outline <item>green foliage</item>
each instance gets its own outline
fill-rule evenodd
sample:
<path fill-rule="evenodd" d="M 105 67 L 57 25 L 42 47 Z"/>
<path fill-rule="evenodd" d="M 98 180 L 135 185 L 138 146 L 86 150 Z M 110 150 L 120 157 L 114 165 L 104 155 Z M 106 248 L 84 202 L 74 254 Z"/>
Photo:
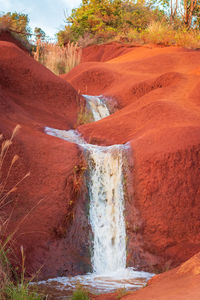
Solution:
<path fill-rule="evenodd" d="M 36 40 L 40 40 L 44 41 L 45 39 L 46 34 L 45 33 L 41 28 L 35 27 L 34 31 L 35 37 L 36 35 Z"/>
<path fill-rule="evenodd" d="M 89 294 L 87 290 L 80 285 L 78 285 L 76 289 L 73 293 L 72 298 L 71 296 L 70 300 L 90 300 L 91 298 L 90 299 Z"/>
<path fill-rule="evenodd" d="M 57 34 L 58 43 L 60 46 L 68 44 L 70 42 L 74 41 L 70 26 L 68 25 L 67 27 L 66 25 L 64 30 L 60 30 Z"/>
<path fill-rule="evenodd" d="M 31 30 L 29 26 L 28 27 L 29 21 L 28 15 L 21 13 L 16 13 L 18 12 L 13 13 L 9 12 L 5 14 L 4 13 L 0 15 L 0 29 L 6 29 L 11 31 L 17 34 L 23 38 L 23 39 L 27 40 L 28 38 L 31 34 Z"/>
<path fill-rule="evenodd" d="M 30 291 L 29 288 L 28 284 L 22 284 L 24 285 L 19 284 L 15 285 L 13 282 L 9 282 L 9 284 L 5 287 L 4 294 L 6 298 L 6 299 L 13 300 L 41 300 L 42 298 L 35 292 Z"/>
<path fill-rule="evenodd" d="M 68 26 L 57 34 L 58 40 L 60 44 L 65 44 L 66 41 L 71 40 L 76 41 L 85 35 L 92 37 L 97 37 L 98 41 L 103 41 L 115 37 L 120 32 L 126 34 L 130 29 L 134 29 L 138 31 L 144 30 L 152 21 L 160 21 L 164 16 L 164 12 L 158 9 L 159 8 L 153 9 L 149 4 L 147 5 L 142 1 L 136 3 L 130 0 L 105 0 L 101 1 L 97 0 L 82 0 L 82 3 L 80 7 L 72 10 L 72 14 L 67 18 Z"/>

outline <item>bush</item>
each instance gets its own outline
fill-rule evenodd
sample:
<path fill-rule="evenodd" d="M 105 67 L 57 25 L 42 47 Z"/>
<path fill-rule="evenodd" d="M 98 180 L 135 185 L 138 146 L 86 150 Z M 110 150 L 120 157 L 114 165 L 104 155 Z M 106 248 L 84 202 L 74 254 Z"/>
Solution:
<path fill-rule="evenodd" d="M 152 44 L 170 45 L 175 44 L 174 36 L 174 32 L 172 27 L 168 24 L 163 22 L 152 22 L 148 27 L 144 33 L 142 35 L 145 42 L 154 43 Z"/>
<path fill-rule="evenodd" d="M 161 45 L 169 46 L 173 45 L 194 49 L 200 48 L 200 32 L 196 30 L 192 29 L 188 30 L 183 26 L 181 26 L 178 28 L 173 28 L 173 26 L 164 22 L 163 23 L 159 22 L 152 22 L 145 31 L 141 34 L 141 38 L 143 39 L 145 43 L 151 43 Z"/>

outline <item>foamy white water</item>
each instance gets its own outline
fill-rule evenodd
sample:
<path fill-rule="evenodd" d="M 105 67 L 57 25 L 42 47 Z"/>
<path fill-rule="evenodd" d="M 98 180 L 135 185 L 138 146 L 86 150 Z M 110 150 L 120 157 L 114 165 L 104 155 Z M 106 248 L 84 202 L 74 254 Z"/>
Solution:
<path fill-rule="evenodd" d="M 86 288 L 92 293 L 101 294 L 106 293 L 113 292 L 121 288 L 131 291 L 133 291 L 143 287 L 146 283 L 152 276 L 152 274 L 146 272 L 136 271 L 131 268 L 127 268 L 121 271 L 106 273 L 108 274 L 100 275 L 93 273 L 84 275 L 80 275 L 72 277 L 61 277 L 50 279 L 46 281 L 42 281 L 37 284 L 51 286 L 55 287 L 55 283 L 59 289 L 71 292 L 76 289 L 77 284 L 80 284 Z"/>
<path fill-rule="evenodd" d="M 88 166 L 88 186 L 90 202 L 89 219 L 93 234 L 93 247 L 91 255 L 91 261 L 93 269 L 93 273 L 74 277 L 64 277 L 47 280 L 47 283 L 56 282 L 61 283 L 64 289 L 74 289 L 78 281 L 92 291 L 95 289 L 100 293 L 110 292 L 122 287 L 132 291 L 143 286 L 152 275 L 151 273 L 135 271 L 134 268 L 126 268 L 126 234 L 124 214 L 124 200 L 123 177 L 123 155 L 125 155 L 128 148 L 129 144 L 124 145 L 102 146 L 87 144 L 77 131 L 73 130 L 65 131 L 46 127 L 45 132 L 49 134 L 77 144 L 83 149 Z M 109 111 L 105 107 L 105 102 L 101 103 L 101 98 L 92 96 L 84 96 L 89 104 L 94 117 L 95 121 L 100 119 L 109 115 Z"/>

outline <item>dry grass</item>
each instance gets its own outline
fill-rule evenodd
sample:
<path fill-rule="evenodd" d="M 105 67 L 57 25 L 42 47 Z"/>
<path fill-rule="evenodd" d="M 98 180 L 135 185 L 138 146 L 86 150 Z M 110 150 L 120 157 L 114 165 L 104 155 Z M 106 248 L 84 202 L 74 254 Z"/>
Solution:
<path fill-rule="evenodd" d="M 5 207 L 12 202 L 11 197 L 12 193 L 16 192 L 18 186 L 24 179 L 30 175 L 28 172 L 24 177 L 17 181 L 14 187 L 8 188 L 8 180 L 11 173 L 14 165 L 19 159 L 18 155 L 13 156 L 9 165 L 6 170 L 7 160 L 7 155 L 10 148 L 13 142 L 13 140 L 20 128 L 20 125 L 17 125 L 14 129 L 10 138 L 6 140 L 2 134 L 0 134 L 1 149 L 0 147 L 0 299 L 27 300 L 39 300 L 42 298 L 35 292 L 29 291 L 29 283 L 25 279 L 25 256 L 23 246 L 21 246 L 21 275 L 18 282 L 13 283 L 12 277 L 14 270 L 13 270 L 8 258 L 8 254 L 11 250 L 9 246 L 12 240 L 20 225 L 26 217 L 26 215 L 11 234 L 7 234 L 7 228 L 13 213 L 14 207 L 14 204 L 9 215 L 4 215 Z"/>
<path fill-rule="evenodd" d="M 80 63 L 81 59 L 82 51 L 78 44 L 72 43 L 68 43 L 66 47 L 62 46 L 61 48 L 59 45 L 38 41 L 37 44 L 36 51 L 34 54 L 34 58 L 45 66 L 49 69 L 54 73 L 58 75 L 67 73 L 76 66 Z"/>
<path fill-rule="evenodd" d="M 142 33 L 141 32 L 141 37 L 144 41 L 146 43 L 150 43 L 167 46 L 171 46 L 173 45 L 180 46 L 186 48 L 192 49 L 196 49 L 200 48 L 200 32 L 196 30 L 190 29 L 192 30 L 187 30 L 187 29 L 183 27 L 179 27 L 179 28 L 175 30 L 172 25 L 160 22 L 152 22 L 148 27 L 146 31 Z"/>
<path fill-rule="evenodd" d="M 165 22 L 156 22 L 154 21 L 148 26 L 146 30 L 139 32 L 135 29 L 130 28 L 125 35 L 123 32 L 118 32 L 118 34 L 108 41 L 112 42 L 114 41 L 119 42 L 123 42 L 133 44 L 141 44 L 139 45 L 148 44 L 152 44 L 166 46 L 178 46 L 189 49 L 200 49 L 200 31 L 192 29 L 188 30 L 183 25 L 177 26 L 177 24 L 175 29 L 174 26 Z"/>

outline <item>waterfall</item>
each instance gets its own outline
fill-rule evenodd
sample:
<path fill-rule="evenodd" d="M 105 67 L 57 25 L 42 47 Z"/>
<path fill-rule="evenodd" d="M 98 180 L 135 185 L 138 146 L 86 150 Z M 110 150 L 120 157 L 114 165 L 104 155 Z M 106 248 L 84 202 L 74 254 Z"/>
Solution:
<path fill-rule="evenodd" d="M 90 180 L 88 185 L 90 201 L 89 220 L 91 225 L 94 237 L 92 261 L 93 271 L 100 274 L 121 269 L 125 269 L 126 265 L 126 238 L 124 214 L 123 174 L 122 170 L 123 160 L 123 151 L 124 147 L 120 145 L 114 145 L 116 146 L 106 147 L 90 146 L 86 148 L 88 152 L 88 158 L 87 158 L 89 170 L 89 178 Z"/>
<path fill-rule="evenodd" d="M 117 145 L 105 147 L 87 144 L 74 130 L 65 131 L 48 128 L 46 128 L 46 133 L 53 135 L 72 142 L 76 142 L 84 151 L 88 166 L 88 186 L 90 202 L 89 219 L 94 237 L 92 255 L 92 263 L 93 271 L 99 274 L 114 271 L 121 269 L 125 269 L 126 265 L 126 236 L 124 216 L 124 202 L 123 179 L 123 153 L 128 146 L 126 145 Z"/>
<path fill-rule="evenodd" d="M 105 147 L 88 144 L 84 141 L 76 131 L 71 130 L 65 131 L 46 128 L 46 132 L 69 141 L 79 144 L 84 150 L 88 166 L 89 179 L 88 186 L 90 202 L 89 218 L 94 238 L 92 256 L 92 263 L 93 271 L 99 274 L 126 268 L 126 236 L 124 216 L 124 202 L 123 179 L 123 150 L 128 146 L 120 145 L 116 145 Z M 108 109 L 102 97 L 84 96 L 89 104 L 95 121 L 100 119 L 109 115 Z"/>
<path fill-rule="evenodd" d="M 108 146 L 101 146 L 89 144 L 83 139 L 77 131 L 73 130 L 60 130 L 46 127 L 45 132 L 49 134 L 77 144 L 82 148 L 87 162 L 87 181 L 90 205 L 89 212 L 89 222 L 91 226 L 93 234 L 93 245 L 91 261 L 94 273 L 82 276 L 67 277 L 48 280 L 48 282 L 57 281 L 67 286 L 74 287 L 78 281 L 87 286 L 97 286 L 99 292 L 113 291 L 117 288 L 121 288 L 125 287 L 129 289 L 135 289 L 144 285 L 147 278 L 151 278 L 152 274 L 136 271 L 132 268 L 126 268 L 126 235 L 124 215 L 124 198 L 123 175 L 123 156 L 126 154 L 129 144 Z M 108 116 L 109 114 L 105 99 L 101 96 L 88 96 L 84 95 L 85 99 L 91 110 L 95 121 Z"/>

